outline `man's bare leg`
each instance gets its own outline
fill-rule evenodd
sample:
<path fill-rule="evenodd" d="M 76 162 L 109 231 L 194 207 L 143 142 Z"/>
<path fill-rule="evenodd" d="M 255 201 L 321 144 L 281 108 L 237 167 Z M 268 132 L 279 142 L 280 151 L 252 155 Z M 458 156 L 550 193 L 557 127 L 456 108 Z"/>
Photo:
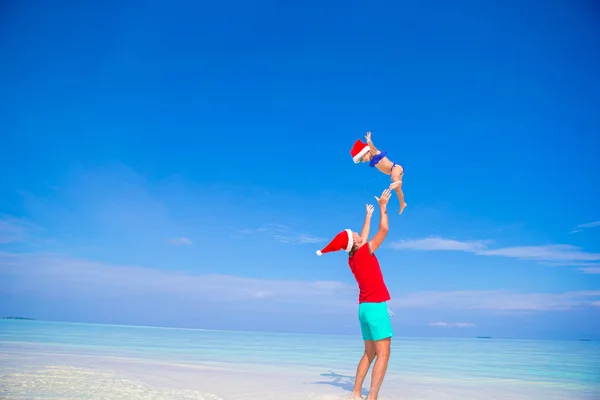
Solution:
<path fill-rule="evenodd" d="M 357 368 L 354 388 L 352 396 L 352 399 L 362 399 L 361 395 L 362 391 L 362 386 L 371 364 L 375 356 L 375 342 L 371 341 L 365 341 L 365 351 L 359 363 Z"/>
<path fill-rule="evenodd" d="M 373 368 L 370 391 L 367 400 L 377 400 L 379 391 L 385 375 L 390 355 L 390 350 L 391 338 L 387 338 L 375 342 L 375 346 L 376 360 Z"/>

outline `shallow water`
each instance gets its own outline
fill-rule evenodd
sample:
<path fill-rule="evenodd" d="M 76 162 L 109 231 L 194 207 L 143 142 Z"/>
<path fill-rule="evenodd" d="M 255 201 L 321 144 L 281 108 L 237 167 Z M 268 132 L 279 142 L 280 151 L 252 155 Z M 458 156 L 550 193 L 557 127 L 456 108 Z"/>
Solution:
<path fill-rule="evenodd" d="M 286 399 L 339 399 L 347 397 L 353 385 L 354 370 L 362 351 L 361 338 L 350 336 L 270 334 L 45 322 L 0 320 L 0 398 L 26 399 L 193 399 L 208 400 L 281 398 Z M 409 399 L 534 399 L 547 400 L 558 399 L 581 400 L 600 399 L 600 345 L 595 342 L 406 338 L 396 337 L 392 345 L 392 356 L 380 398 Z"/>

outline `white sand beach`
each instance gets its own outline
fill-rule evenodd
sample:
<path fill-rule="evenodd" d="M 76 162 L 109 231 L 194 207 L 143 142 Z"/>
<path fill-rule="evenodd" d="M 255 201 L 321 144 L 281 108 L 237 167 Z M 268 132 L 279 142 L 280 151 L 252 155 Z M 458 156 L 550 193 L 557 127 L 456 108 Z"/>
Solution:
<path fill-rule="evenodd" d="M 90 399 L 217 400 L 262 400 L 266 399 L 313 400 L 339 400 L 349 398 L 353 382 L 349 369 L 340 373 L 332 371 L 320 374 L 308 369 L 295 369 L 277 366 L 268 367 L 248 364 L 231 365 L 218 363 L 181 364 L 133 358 L 46 352 L 28 352 L 21 348 L 10 350 L 2 349 L 0 361 L 1 398 L 6 400 L 29 399 Z M 528 399 L 551 400 L 593 400 L 592 395 L 575 397 L 563 388 L 554 387 L 550 384 L 535 384 L 510 380 L 503 381 L 491 379 L 466 379 L 455 382 L 411 375 L 403 376 L 393 372 L 387 377 L 380 399 L 415 400 L 519 400 Z"/>

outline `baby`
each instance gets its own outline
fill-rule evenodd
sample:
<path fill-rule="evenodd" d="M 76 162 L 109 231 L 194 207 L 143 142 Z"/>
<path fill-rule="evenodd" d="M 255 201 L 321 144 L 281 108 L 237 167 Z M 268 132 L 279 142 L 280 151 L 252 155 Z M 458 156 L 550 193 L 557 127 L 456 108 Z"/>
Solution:
<path fill-rule="evenodd" d="M 390 160 L 386 157 L 387 152 L 382 152 L 376 148 L 371 140 L 371 132 L 369 131 L 366 135 L 367 144 L 365 145 L 362 141 L 358 140 L 355 143 L 351 151 L 351 154 L 355 163 L 362 162 L 369 162 L 370 167 L 375 167 L 382 172 L 390 175 L 392 182 L 389 187 L 390 190 L 395 190 L 399 200 L 400 206 L 399 214 L 401 214 L 407 205 L 404 201 L 404 195 L 402 191 L 402 180 L 404 171 L 402 166 Z"/>

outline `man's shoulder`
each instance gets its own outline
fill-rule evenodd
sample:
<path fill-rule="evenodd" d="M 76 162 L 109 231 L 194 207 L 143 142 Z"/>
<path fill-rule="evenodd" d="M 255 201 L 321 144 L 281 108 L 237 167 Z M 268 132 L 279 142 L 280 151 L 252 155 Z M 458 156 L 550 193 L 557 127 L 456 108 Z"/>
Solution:
<path fill-rule="evenodd" d="M 357 250 L 356 254 L 360 253 L 363 256 L 374 256 L 374 254 L 371 250 L 370 246 L 370 242 L 367 242 Z"/>

